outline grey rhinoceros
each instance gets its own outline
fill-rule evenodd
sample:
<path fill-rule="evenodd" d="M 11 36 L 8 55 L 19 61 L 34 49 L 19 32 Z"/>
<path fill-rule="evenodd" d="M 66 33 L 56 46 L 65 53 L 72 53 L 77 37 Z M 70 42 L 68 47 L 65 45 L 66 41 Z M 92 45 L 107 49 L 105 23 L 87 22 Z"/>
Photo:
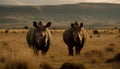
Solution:
<path fill-rule="evenodd" d="M 63 32 L 63 39 L 65 43 L 68 47 L 68 51 L 70 56 L 73 56 L 74 54 L 73 46 L 74 48 L 75 46 L 75 53 L 76 55 L 80 54 L 80 52 L 83 47 L 85 42 L 86 42 L 87 34 L 86 30 L 83 28 L 83 23 L 80 24 L 77 20 L 75 23 L 71 23 L 71 28 L 70 28 Z"/>
<path fill-rule="evenodd" d="M 50 44 L 50 40 L 51 34 L 49 29 L 47 28 L 51 26 L 51 22 L 49 22 L 45 25 L 44 26 L 41 20 L 39 23 L 38 23 L 34 21 L 33 24 L 33 26 L 34 28 L 29 29 L 28 33 L 27 31 L 26 39 L 29 46 L 29 47 L 33 48 L 35 54 L 38 55 L 40 49 L 42 51 L 42 55 L 46 55 L 47 52 L 49 48 Z"/>

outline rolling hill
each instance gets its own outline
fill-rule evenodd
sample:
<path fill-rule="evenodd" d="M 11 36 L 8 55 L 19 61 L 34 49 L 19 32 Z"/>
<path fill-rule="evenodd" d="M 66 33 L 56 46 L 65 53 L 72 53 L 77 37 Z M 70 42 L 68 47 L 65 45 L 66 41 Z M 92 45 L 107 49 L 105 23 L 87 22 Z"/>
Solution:
<path fill-rule="evenodd" d="M 68 24 L 72 22 L 79 21 L 85 23 L 86 26 L 89 27 L 120 27 L 120 4 L 116 4 L 102 3 L 80 3 L 76 4 L 72 4 L 56 5 L 52 5 L 36 6 L 23 6 L 7 5 L 0 5 L 0 26 L 3 27 L 2 25 L 8 25 L 16 27 L 17 25 L 22 26 L 26 25 L 31 26 L 32 21 L 37 21 L 42 20 L 46 22 L 50 21 L 53 22 L 54 25 L 52 26 L 59 26 L 63 27 L 69 26 Z"/>

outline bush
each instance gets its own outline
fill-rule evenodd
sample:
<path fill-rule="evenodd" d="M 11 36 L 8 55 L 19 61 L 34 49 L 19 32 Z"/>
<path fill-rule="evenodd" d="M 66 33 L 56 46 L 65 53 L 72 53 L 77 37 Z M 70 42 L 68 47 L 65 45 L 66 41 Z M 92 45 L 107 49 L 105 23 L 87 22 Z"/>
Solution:
<path fill-rule="evenodd" d="M 93 33 L 94 34 L 99 34 L 98 30 L 94 30 Z"/>
<path fill-rule="evenodd" d="M 5 63 L 6 61 L 6 60 L 3 56 L 1 59 L 0 57 L 0 62 Z"/>
<path fill-rule="evenodd" d="M 118 32 L 120 32 L 120 29 L 118 29 Z"/>
<path fill-rule="evenodd" d="M 61 69 L 85 69 L 85 67 L 81 64 L 77 64 L 70 62 L 64 62 L 60 68 Z"/>
<path fill-rule="evenodd" d="M 6 28 L 5 33 L 9 33 L 9 29 L 7 29 Z"/>
<path fill-rule="evenodd" d="M 40 66 L 41 69 L 53 69 L 53 67 L 52 66 L 48 64 L 43 62 Z"/>
<path fill-rule="evenodd" d="M 111 43 L 112 44 L 108 44 L 111 46 L 115 46 L 115 44 Z"/>
<path fill-rule="evenodd" d="M 113 52 L 115 50 L 111 47 L 109 47 L 105 49 L 107 50 L 105 51 L 109 52 Z"/>
<path fill-rule="evenodd" d="M 29 27 L 28 26 L 24 26 L 24 29 L 28 29 Z"/>
<path fill-rule="evenodd" d="M 91 38 L 93 38 L 93 36 L 88 36 Z"/>
<path fill-rule="evenodd" d="M 112 58 L 109 59 L 104 62 L 108 63 L 115 62 L 119 62 L 120 64 L 120 53 L 117 54 Z"/>

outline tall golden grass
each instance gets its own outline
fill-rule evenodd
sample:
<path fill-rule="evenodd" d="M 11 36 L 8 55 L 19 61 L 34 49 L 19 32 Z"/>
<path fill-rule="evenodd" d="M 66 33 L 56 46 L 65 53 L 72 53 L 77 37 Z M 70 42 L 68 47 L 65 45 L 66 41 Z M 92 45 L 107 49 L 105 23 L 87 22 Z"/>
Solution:
<path fill-rule="evenodd" d="M 51 45 L 49 50 L 46 56 L 41 56 L 41 54 L 39 51 L 39 56 L 34 55 L 34 53 L 32 49 L 28 47 L 27 43 L 25 37 L 26 39 L 26 34 L 27 30 L 23 30 L 19 31 L 17 30 L 13 30 L 17 33 L 10 32 L 6 33 L 4 33 L 4 30 L 1 34 L 0 32 L 0 69 L 43 69 L 47 68 L 52 69 L 52 68 L 57 69 L 59 69 L 64 62 L 71 62 L 79 64 L 83 64 L 87 69 L 115 69 L 118 67 L 120 67 L 118 64 L 119 63 L 114 63 L 106 64 L 105 61 L 106 60 L 110 58 L 115 57 L 113 56 L 119 52 L 120 52 L 120 41 L 119 32 L 115 31 L 109 31 L 113 33 L 109 33 L 100 34 L 100 37 L 95 37 L 97 36 L 93 34 L 93 30 L 87 30 L 89 34 L 88 36 L 92 36 L 92 38 L 88 38 L 87 42 L 82 50 L 80 55 L 76 56 L 68 56 L 68 52 L 66 44 L 64 43 L 62 38 L 62 34 L 64 30 L 50 30 L 53 32 L 52 37 Z M 112 47 L 111 44 L 114 44 Z M 22 32 L 25 31 L 24 33 Z M 116 38 L 117 36 L 117 40 Z"/>

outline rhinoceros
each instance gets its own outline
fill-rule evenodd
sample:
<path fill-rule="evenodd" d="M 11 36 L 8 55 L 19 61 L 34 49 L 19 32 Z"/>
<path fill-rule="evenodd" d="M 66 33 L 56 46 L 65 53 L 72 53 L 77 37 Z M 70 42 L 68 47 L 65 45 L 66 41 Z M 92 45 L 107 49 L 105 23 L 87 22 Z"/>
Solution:
<path fill-rule="evenodd" d="M 73 46 L 74 48 L 75 46 L 75 54 L 78 55 L 79 55 L 82 48 L 83 48 L 85 41 L 86 43 L 87 33 L 86 31 L 83 27 L 83 23 L 79 23 L 77 20 L 75 23 L 71 23 L 71 27 L 63 32 L 63 39 L 65 43 L 68 47 L 68 51 L 70 56 L 73 56 L 74 54 Z"/>
<path fill-rule="evenodd" d="M 27 31 L 26 39 L 29 46 L 30 47 L 33 49 L 35 54 L 38 55 L 40 49 L 42 52 L 41 51 L 42 55 L 46 55 L 47 52 L 49 48 L 50 44 L 50 40 L 51 34 L 49 29 L 47 28 L 51 26 L 51 22 L 49 22 L 45 25 L 44 26 L 41 20 L 38 24 L 36 21 L 33 21 L 33 28 L 29 29 L 28 33 Z"/>

